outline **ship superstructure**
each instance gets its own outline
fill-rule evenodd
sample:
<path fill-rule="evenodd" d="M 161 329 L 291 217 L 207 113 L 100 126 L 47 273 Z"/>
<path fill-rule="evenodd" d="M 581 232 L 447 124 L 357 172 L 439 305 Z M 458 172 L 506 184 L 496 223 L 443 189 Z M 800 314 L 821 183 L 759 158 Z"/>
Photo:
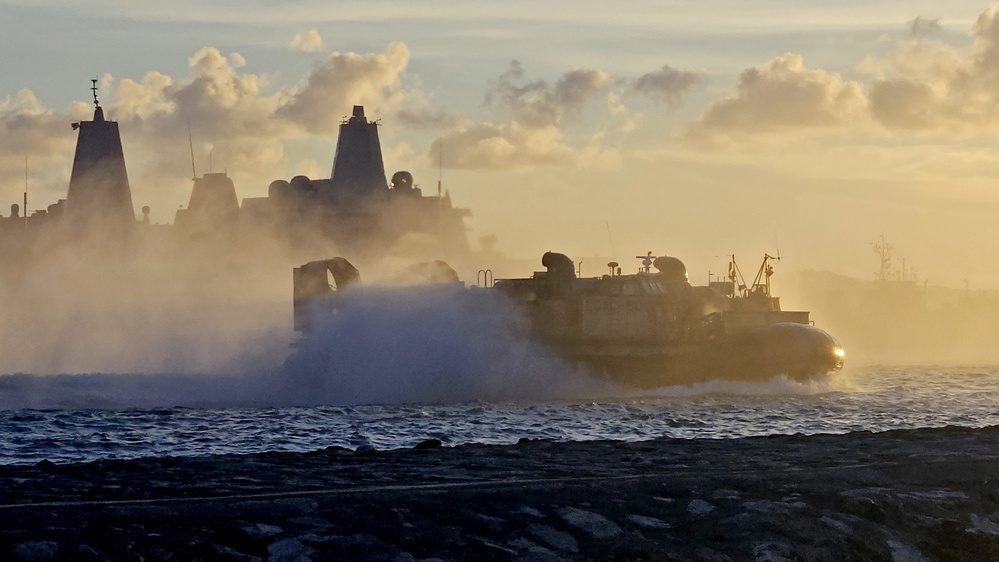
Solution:
<path fill-rule="evenodd" d="M 79 132 L 70 182 L 66 199 L 65 219 L 74 234 L 104 233 L 114 237 L 128 236 L 136 221 L 119 129 L 117 122 L 107 120 L 97 97 L 97 81 L 93 80 L 94 113 L 93 120 L 73 123 L 73 128 Z"/>
<path fill-rule="evenodd" d="M 379 122 L 368 120 L 359 104 L 341 124 L 330 179 L 311 179 L 302 175 L 270 182 L 267 197 L 238 198 L 236 186 L 226 172 L 194 175 L 190 202 L 176 212 L 174 225 L 157 226 L 158 239 L 173 237 L 181 247 L 196 238 L 202 245 L 227 250 L 216 241 L 254 245 L 264 240 L 291 253 L 300 248 L 333 247 L 343 252 L 388 254 L 401 239 L 416 237 L 440 255 L 460 259 L 470 252 L 464 222 L 470 211 L 453 206 L 449 194 L 424 195 L 406 171 L 396 172 L 388 183 L 378 133 Z M 73 243 L 97 237 L 113 240 L 131 239 L 133 234 L 149 227 L 149 206 L 142 208 L 142 217 L 136 217 L 118 122 L 108 119 L 97 97 L 97 80 L 93 80 L 94 119 L 72 123 L 78 138 L 67 197 L 45 209 L 29 211 L 14 203 L 9 217 L 0 217 L 0 257 L 15 261 L 22 258 L 39 238 Z"/>

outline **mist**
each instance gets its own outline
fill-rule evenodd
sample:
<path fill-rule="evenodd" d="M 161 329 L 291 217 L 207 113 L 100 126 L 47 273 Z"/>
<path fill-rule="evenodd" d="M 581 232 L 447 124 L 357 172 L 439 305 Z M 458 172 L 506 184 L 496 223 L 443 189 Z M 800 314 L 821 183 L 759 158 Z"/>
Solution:
<path fill-rule="evenodd" d="M 838 338 L 846 350 L 848 364 L 917 365 L 999 365 L 999 294 L 995 291 L 948 288 L 910 280 L 864 280 L 825 271 L 803 271 L 790 276 L 781 288 L 785 309 L 789 305 L 812 310 L 812 320 Z"/>
<path fill-rule="evenodd" d="M 457 287 L 385 286 L 372 279 L 371 285 L 345 294 L 343 308 L 303 338 L 291 333 L 290 269 L 282 276 L 289 286 L 270 286 L 276 277 L 245 285 L 238 294 L 229 292 L 235 282 L 218 277 L 200 284 L 191 264 L 173 262 L 174 276 L 159 277 L 145 268 L 160 272 L 165 265 L 131 261 L 116 268 L 78 253 L 51 267 L 83 282 L 60 292 L 61 276 L 50 284 L 31 284 L 15 306 L 16 322 L 7 323 L 1 342 L 4 355 L 12 359 L 0 380 L 2 408 L 122 409 L 160 407 L 285 407 L 289 406 L 554 400 L 613 395 L 615 387 L 561 361 L 530 338 L 519 312 L 500 295 Z"/>

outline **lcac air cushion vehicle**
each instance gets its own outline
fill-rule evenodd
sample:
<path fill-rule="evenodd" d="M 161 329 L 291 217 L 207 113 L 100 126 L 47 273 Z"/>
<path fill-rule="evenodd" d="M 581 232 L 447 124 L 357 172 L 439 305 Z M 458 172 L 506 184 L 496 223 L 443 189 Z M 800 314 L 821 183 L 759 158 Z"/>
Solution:
<path fill-rule="evenodd" d="M 729 279 L 704 286 L 690 286 L 684 264 L 675 257 L 640 256 L 644 265 L 636 274 L 622 274 L 618 263 L 610 263 L 607 276 L 580 278 L 571 259 L 562 254 L 547 252 L 541 262 L 546 269 L 526 278 L 497 280 L 487 288 L 465 288 L 453 270 L 444 262 L 433 262 L 409 268 L 409 276 L 429 285 L 426 290 L 455 292 L 455 301 L 470 303 L 468 314 L 482 314 L 483 307 L 474 307 L 474 301 L 502 295 L 525 319 L 530 336 L 570 362 L 584 363 L 593 373 L 632 387 L 649 388 L 718 379 L 760 381 L 781 375 L 800 380 L 840 370 L 846 353 L 834 337 L 810 323 L 808 311 L 781 311 L 779 298 L 770 295 L 771 256 L 766 256 L 753 284 L 739 283 L 738 265 L 731 261 Z M 295 329 L 306 334 L 343 305 L 346 294 L 360 286 L 360 274 L 344 257 L 311 262 L 294 270 Z M 330 285 L 330 274 L 336 287 Z"/>

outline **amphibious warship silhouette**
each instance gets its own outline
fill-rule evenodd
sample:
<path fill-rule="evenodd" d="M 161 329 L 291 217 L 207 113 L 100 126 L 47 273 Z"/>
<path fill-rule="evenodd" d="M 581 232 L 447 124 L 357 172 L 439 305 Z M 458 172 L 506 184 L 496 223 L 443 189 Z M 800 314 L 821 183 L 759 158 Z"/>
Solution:
<path fill-rule="evenodd" d="M 485 270 L 479 280 L 490 289 L 465 289 L 452 269 L 442 262 L 432 262 L 408 271 L 411 281 L 453 293 L 453 300 L 473 315 L 482 310 L 475 302 L 501 294 L 526 318 L 531 336 L 566 359 L 587 364 L 592 371 L 629 386 L 648 388 L 718 379 L 758 381 L 781 375 L 802 379 L 842 369 L 845 353 L 834 337 L 810 324 L 808 311 L 781 311 L 779 298 L 770 295 L 771 257 L 766 256 L 753 284 L 746 285 L 732 256 L 729 279 L 698 287 L 690 286 L 684 264 L 675 257 L 640 255 L 644 267 L 636 274 L 622 275 L 618 263 L 611 262 L 607 276 L 578 278 L 574 263 L 564 254 L 549 252 L 541 258 L 546 270 L 527 278 L 490 281 Z M 343 309 L 360 283 L 360 274 L 344 257 L 310 262 L 294 270 L 294 327 L 306 336 Z"/>
<path fill-rule="evenodd" d="M 387 183 L 376 122 L 367 121 L 362 106 L 356 105 L 351 116 L 342 121 L 330 178 L 314 180 L 304 176 L 271 182 L 267 197 L 244 198 L 240 205 L 233 182 L 226 173 L 208 173 L 198 177 L 194 170 L 193 186 L 188 206 L 176 212 L 174 224 L 157 226 L 157 233 L 174 239 L 178 245 L 189 245 L 192 239 L 208 245 L 218 241 L 240 240 L 244 245 L 251 245 L 256 237 L 277 240 L 291 253 L 310 246 L 333 247 L 353 255 L 366 252 L 386 253 L 404 237 L 421 237 L 447 256 L 460 256 L 469 252 L 464 221 L 470 211 L 454 207 L 447 192 L 424 195 L 408 171 L 394 173 L 391 184 Z M 0 217 L 0 254 L 9 261 L 30 259 L 31 252 L 42 238 L 45 244 L 72 243 L 93 238 L 138 244 L 150 238 L 141 234 L 149 229 L 149 206 L 143 207 L 141 220 L 135 214 L 118 123 L 107 119 L 97 97 L 97 81 L 93 79 L 94 119 L 71 124 L 79 134 L 67 197 L 42 210 L 27 211 L 27 186 L 25 190 L 23 216 L 19 204 L 12 205 L 10 217 Z"/>

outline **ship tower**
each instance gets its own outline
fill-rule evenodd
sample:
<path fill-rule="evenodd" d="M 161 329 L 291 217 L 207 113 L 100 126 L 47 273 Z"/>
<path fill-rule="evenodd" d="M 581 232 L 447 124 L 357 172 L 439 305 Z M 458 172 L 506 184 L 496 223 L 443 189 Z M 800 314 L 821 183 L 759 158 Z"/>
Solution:
<path fill-rule="evenodd" d="M 363 106 L 355 104 L 351 117 L 340 124 L 339 134 L 330 182 L 334 191 L 351 194 L 356 197 L 385 196 L 388 192 L 388 188 L 376 122 L 370 122 L 365 118 Z"/>
<path fill-rule="evenodd" d="M 106 120 L 97 97 L 97 80 L 91 80 L 95 107 L 93 120 L 73 123 L 73 128 L 78 129 L 79 133 L 66 203 L 66 220 L 76 234 L 104 234 L 111 238 L 125 237 L 131 232 L 136 222 L 119 130 L 118 123 Z"/>

